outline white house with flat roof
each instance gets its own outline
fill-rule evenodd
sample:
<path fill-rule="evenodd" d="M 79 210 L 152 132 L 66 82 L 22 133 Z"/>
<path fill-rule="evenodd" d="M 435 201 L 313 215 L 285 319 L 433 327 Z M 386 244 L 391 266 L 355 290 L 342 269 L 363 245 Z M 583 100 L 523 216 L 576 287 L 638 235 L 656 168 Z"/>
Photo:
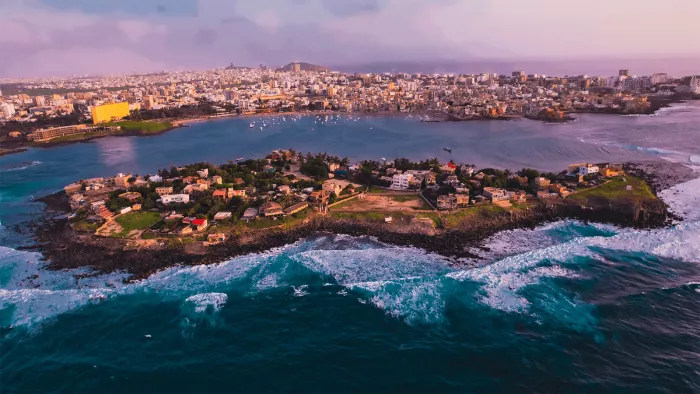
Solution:
<path fill-rule="evenodd" d="M 584 176 L 590 174 L 599 173 L 599 167 L 593 164 L 586 163 L 579 166 L 579 174 Z"/>
<path fill-rule="evenodd" d="M 162 204 L 166 205 L 171 204 L 182 204 L 189 203 L 190 199 L 190 198 L 189 194 L 172 194 L 168 195 L 165 195 L 161 196 L 160 200 Z"/>

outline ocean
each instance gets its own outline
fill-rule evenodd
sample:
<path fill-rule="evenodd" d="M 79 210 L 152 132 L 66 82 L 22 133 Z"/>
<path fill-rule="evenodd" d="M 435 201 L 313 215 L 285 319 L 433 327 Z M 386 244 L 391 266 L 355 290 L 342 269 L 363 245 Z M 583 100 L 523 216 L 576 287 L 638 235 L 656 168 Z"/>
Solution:
<path fill-rule="evenodd" d="M 700 392 L 700 181 L 696 179 L 660 193 L 674 211 L 686 219 L 667 229 L 644 231 L 570 221 L 555 222 L 530 230 L 510 230 L 493 235 L 476 254 L 480 256 L 457 265 L 419 249 L 382 244 L 372 238 L 320 235 L 264 253 L 237 257 L 216 265 L 170 268 L 134 284 L 123 284 L 126 273 L 98 274 L 87 270 L 47 271 L 40 254 L 17 249 L 31 242 L 25 224 L 41 215 L 42 204 L 30 201 L 77 179 L 126 172 L 145 174 L 167 166 L 202 161 L 221 163 L 241 157 L 255 158 L 277 148 L 329 153 L 358 159 L 451 157 L 441 147 L 450 146 L 453 159 L 482 167 L 558 169 L 573 161 L 667 160 L 700 167 L 700 102 L 677 105 L 652 116 L 584 115 L 571 124 L 553 125 L 530 121 L 442 123 L 422 123 L 405 116 L 331 117 L 327 123 L 310 116 L 296 120 L 254 119 L 257 127 L 251 129 L 246 118 L 199 123 L 159 136 L 106 138 L 85 143 L 29 151 L 0 158 L 0 387 L 3 392 L 227 392 L 231 391 L 412 392 Z"/>

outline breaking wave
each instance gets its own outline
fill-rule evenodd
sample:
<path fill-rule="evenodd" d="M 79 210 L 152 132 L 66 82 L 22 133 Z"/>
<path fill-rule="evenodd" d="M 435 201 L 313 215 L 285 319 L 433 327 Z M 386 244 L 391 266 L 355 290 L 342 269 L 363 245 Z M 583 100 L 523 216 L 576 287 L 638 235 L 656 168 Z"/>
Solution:
<path fill-rule="evenodd" d="M 470 308 L 485 306 L 498 311 L 530 315 L 537 320 L 561 315 L 561 308 L 571 308 L 588 316 L 582 321 L 591 321 L 590 306 L 573 295 L 552 287 L 551 279 L 579 280 L 583 266 L 592 262 L 605 263 L 605 250 L 645 253 L 676 260 L 694 262 L 700 261 L 700 223 L 685 223 L 669 229 L 654 231 L 619 230 L 609 226 L 587 226 L 574 221 L 555 223 L 532 230 L 513 231 L 497 236 L 515 243 L 517 239 L 530 239 L 512 254 L 475 268 L 459 269 L 451 267 L 445 259 L 419 249 L 381 246 L 364 239 L 345 238 L 343 249 L 315 249 L 335 243 L 332 236 L 303 241 L 268 253 L 239 257 L 217 265 L 169 268 L 137 283 L 123 284 L 126 274 L 85 276 L 87 270 L 53 272 L 44 270 L 37 254 L 4 248 L 1 261 L 0 320 L 2 327 L 31 326 L 90 305 L 108 302 L 115 297 L 150 293 L 166 300 L 179 298 L 196 313 L 215 312 L 225 305 L 231 294 L 249 297 L 264 294 L 272 297 L 287 294 L 297 297 L 313 297 L 321 293 L 342 296 L 352 291 L 366 304 L 409 324 L 431 324 L 443 322 L 448 305 L 458 303 Z M 580 315 L 568 313 L 571 318 L 582 319 Z M 525 291 L 534 286 L 540 291 Z"/>
<path fill-rule="evenodd" d="M 186 303 L 190 303 L 194 305 L 194 311 L 198 313 L 205 312 L 209 310 L 217 311 L 226 304 L 228 297 L 225 293 L 204 293 L 202 294 L 198 294 L 188 297 L 185 301 Z"/>
<path fill-rule="evenodd" d="M 544 225 L 532 230 L 504 231 L 486 240 L 485 247 L 473 249 L 481 257 L 456 265 L 443 257 L 417 248 L 388 246 L 370 238 L 332 235 L 314 237 L 263 253 L 237 257 L 219 264 L 168 268 L 138 282 L 125 284 L 128 274 L 118 272 L 107 275 L 96 274 L 87 269 L 56 271 L 45 270 L 40 254 L 0 247 L 0 327 L 36 326 L 89 306 L 99 308 L 119 297 L 139 297 L 167 301 L 178 301 L 195 314 L 217 312 L 233 297 L 291 297 L 299 301 L 319 297 L 344 297 L 350 293 L 368 307 L 383 311 L 386 315 L 409 324 L 439 324 L 445 321 L 449 309 L 458 306 L 467 310 L 485 307 L 500 313 L 519 313 L 539 321 L 546 319 L 580 327 L 589 327 L 594 318 L 594 307 L 562 283 L 586 282 L 590 270 L 609 264 L 610 256 L 631 256 L 646 264 L 660 264 L 661 259 L 693 265 L 700 262 L 700 222 L 693 216 L 698 210 L 691 205 L 697 200 L 700 188 L 695 180 L 678 186 L 664 196 L 673 209 L 689 211 L 685 221 L 669 228 L 656 230 L 634 230 L 605 225 L 588 225 L 575 221 L 561 221 Z M 188 315 L 190 322 L 197 317 Z"/>
<path fill-rule="evenodd" d="M 29 161 L 12 164 L 6 165 L 1 168 L 0 169 L 0 173 L 3 172 L 9 172 L 25 170 L 25 169 L 43 164 L 41 161 L 35 160 L 33 161 Z"/>

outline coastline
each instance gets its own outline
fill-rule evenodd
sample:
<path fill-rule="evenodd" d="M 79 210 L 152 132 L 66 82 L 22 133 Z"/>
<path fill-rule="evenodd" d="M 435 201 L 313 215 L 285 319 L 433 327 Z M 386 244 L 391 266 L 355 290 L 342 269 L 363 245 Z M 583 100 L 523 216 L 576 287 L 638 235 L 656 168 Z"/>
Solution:
<path fill-rule="evenodd" d="M 89 267 L 100 273 L 123 271 L 131 274 L 130 280 L 139 280 L 163 269 L 178 265 L 216 264 L 237 256 L 267 251 L 273 248 L 281 247 L 318 234 L 343 234 L 358 237 L 371 237 L 390 245 L 417 247 L 443 256 L 453 265 L 466 264 L 462 259 L 476 257 L 468 248 L 485 248 L 484 241 L 491 236 L 504 230 L 531 229 L 544 224 L 565 219 L 575 219 L 586 223 L 595 222 L 642 229 L 663 228 L 680 219 L 669 211 L 665 202 L 657 198 L 632 205 L 627 201 L 607 200 L 588 206 L 565 200 L 541 202 L 519 211 L 481 212 L 454 228 L 438 229 L 419 223 L 390 224 L 358 218 L 343 218 L 319 215 L 288 228 L 279 227 L 260 230 L 245 228 L 222 243 L 204 247 L 199 244 L 163 244 L 141 247 L 130 245 L 128 240 L 98 237 L 90 233 L 80 233 L 71 228 L 64 214 L 70 210 L 66 194 L 61 192 L 36 200 L 46 203 L 46 218 L 32 225 L 36 244 L 21 249 L 40 251 L 48 262 L 47 268 L 56 270 L 83 267 Z M 679 173 L 677 164 L 644 163 L 626 163 L 626 168 L 650 183 L 654 193 L 697 176 L 692 170 L 688 173 Z M 650 168 L 656 171 L 652 176 L 649 172 Z"/>
<path fill-rule="evenodd" d="M 192 124 L 223 119 L 245 119 L 261 117 L 343 115 L 354 116 L 404 116 L 408 115 L 433 117 L 426 120 L 417 120 L 424 123 L 462 122 L 475 121 L 506 121 L 519 120 L 524 118 L 537 121 L 559 123 L 565 123 L 575 120 L 575 116 L 562 119 L 549 119 L 517 115 L 509 116 L 486 117 L 480 116 L 476 117 L 462 118 L 447 114 L 439 114 L 444 118 L 440 119 L 436 118 L 437 114 L 433 114 L 426 111 L 406 112 L 373 112 L 363 113 L 328 111 L 296 111 L 294 112 L 283 112 L 218 116 L 214 116 L 168 120 L 172 126 L 156 132 L 145 132 L 133 130 L 112 134 L 94 135 L 76 139 L 53 142 L 49 141 L 42 143 L 15 143 L 7 147 L 0 147 L 0 157 L 23 152 L 31 148 L 49 148 L 90 141 L 100 138 L 130 136 L 142 137 L 157 136 L 184 127 L 190 127 Z M 669 108 L 674 104 L 683 103 L 689 100 L 698 100 L 698 98 L 676 97 L 664 98 L 653 100 L 655 104 L 648 110 L 638 115 L 652 115 L 664 108 Z M 586 111 L 571 111 L 570 114 L 592 114 L 625 116 L 631 114 L 618 111 Z"/>

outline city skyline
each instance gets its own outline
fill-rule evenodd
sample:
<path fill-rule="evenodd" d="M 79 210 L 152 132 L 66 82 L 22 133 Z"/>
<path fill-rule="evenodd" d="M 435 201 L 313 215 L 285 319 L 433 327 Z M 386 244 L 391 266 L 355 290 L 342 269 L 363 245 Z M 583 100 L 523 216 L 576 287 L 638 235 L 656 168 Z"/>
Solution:
<path fill-rule="evenodd" d="M 528 69 L 547 74 L 578 74 L 613 75 L 618 68 L 632 68 L 642 74 L 664 71 L 677 75 L 697 73 L 700 68 L 700 43 L 686 38 L 700 35 L 700 3 L 689 0 L 670 0 L 661 6 L 651 1 L 592 2 L 539 0 L 515 3 L 497 0 L 488 2 L 446 0 L 429 2 L 418 0 L 368 0 L 349 2 L 322 0 L 280 0 L 258 4 L 243 1 L 189 0 L 167 2 L 151 0 L 112 2 L 33 0 L 0 0 L 0 52 L 11 55 L 0 58 L 0 78 L 15 78 L 94 74 L 124 74 L 165 70 L 202 69 L 221 67 L 230 63 L 249 66 L 261 64 L 280 66 L 294 60 L 319 64 L 344 72 L 504 72 L 515 69 Z"/>

